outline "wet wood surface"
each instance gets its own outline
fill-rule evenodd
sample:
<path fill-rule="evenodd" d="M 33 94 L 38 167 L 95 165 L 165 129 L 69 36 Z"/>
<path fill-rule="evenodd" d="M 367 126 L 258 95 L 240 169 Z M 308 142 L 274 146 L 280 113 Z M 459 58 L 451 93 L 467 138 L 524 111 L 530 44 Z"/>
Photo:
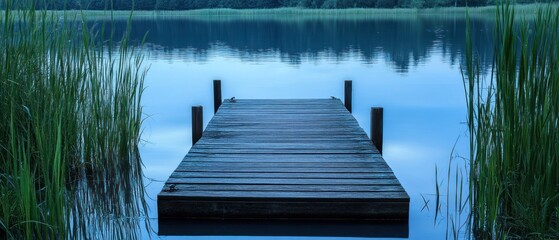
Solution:
<path fill-rule="evenodd" d="M 199 218 L 236 219 L 394 219 L 408 220 L 409 198 L 390 168 L 355 119 L 339 99 L 295 99 L 267 100 L 225 100 L 204 131 L 200 140 L 194 145 L 175 171 L 171 174 L 158 198 L 159 218 L 195 219 Z"/>

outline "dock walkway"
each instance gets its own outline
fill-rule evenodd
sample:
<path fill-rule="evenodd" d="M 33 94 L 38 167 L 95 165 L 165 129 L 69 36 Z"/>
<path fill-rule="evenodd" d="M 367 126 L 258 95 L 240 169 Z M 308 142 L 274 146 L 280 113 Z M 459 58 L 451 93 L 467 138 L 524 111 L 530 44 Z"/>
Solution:
<path fill-rule="evenodd" d="M 163 190 L 157 197 L 159 218 L 208 219 L 362 219 L 377 220 L 381 219 L 408 220 L 409 197 L 391 170 L 356 120 L 338 99 L 281 99 L 275 100 L 225 100 L 204 131 L 202 137 L 192 148 L 167 181 Z"/>

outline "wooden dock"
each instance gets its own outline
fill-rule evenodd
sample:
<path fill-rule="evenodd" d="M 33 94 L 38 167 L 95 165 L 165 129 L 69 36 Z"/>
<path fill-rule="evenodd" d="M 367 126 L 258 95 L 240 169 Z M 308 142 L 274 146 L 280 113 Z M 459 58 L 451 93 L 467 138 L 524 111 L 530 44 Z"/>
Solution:
<path fill-rule="evenodd" d="M 280 99 L 274 100 L 242 100 L 224 101 L 202 135 L 167 181 L 157 200 L 159 218 L 198 219 L 285 219 L 379 220 L 383 219 L 408 220 L 409 197 L 389 167 L 355 119 L 338 99 Z"/>

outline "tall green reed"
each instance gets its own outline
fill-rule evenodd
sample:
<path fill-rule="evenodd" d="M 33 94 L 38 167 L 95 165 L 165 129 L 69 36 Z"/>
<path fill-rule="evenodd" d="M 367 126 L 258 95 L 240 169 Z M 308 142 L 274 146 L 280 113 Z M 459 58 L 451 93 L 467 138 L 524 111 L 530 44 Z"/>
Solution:
<path fill-rule="evenodd" d="M 140 138 L 142 117 L 141 98 L 145 73 L 142 56 L 127 44 L 126 35 L 117 43 L 100 41 L 88 27 L 85 19 L 64 12 L 56 14 L 34 9 L 34 1 L 6 1 L 7 9 L 2 13 L 0 35 L 0 238 L 52 239 L 67 238 L 96 238 L 131 239 L 140 237 L 130 231 L 140 228 L 140 219 L 147 213 L 142 178 L 142 165 L 138 150 Z M 19 3 L 23 9 L 13 10 L 13 3 Z M 106 49 L 107 44 L 115 47 Z"/>
<path fill-rule="evenodd" d="M 470 171 L 469 182 L 470 186 L 471 230 L 474 237 L 484 239 L 521 238 L 554 239 L 559 237 L 558 219 L 559 195 L 559 8 L 551 5 L 539 8 L 534 20 L 523 20 L 519 25 L 515 21 L 515 9 L 506 1 L 497 7 L 493 66 L 489 76 L 482 75 L 470 38 L 472 31 L 467 29 L 466 63 L 464 74 L 470 135 Z"/>

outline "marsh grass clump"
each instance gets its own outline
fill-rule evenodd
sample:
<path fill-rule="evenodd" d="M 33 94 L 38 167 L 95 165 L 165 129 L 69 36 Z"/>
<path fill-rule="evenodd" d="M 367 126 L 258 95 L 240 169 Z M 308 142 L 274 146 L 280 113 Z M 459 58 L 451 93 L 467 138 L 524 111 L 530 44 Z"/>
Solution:
<path fill-rule="evenodd" d="M 2 12 L 0 23 L 0 218 L 0 238 L 23 239 L 106 239 L 129 239 L 139 237 L 129 233 L 140 226 L 138 219 L 146 213 L 140 157 L 138 151 L 141 130 L 142 110 L 140 103 L 145 73 L 141 56 L 127 45 L 126 36 L 117 43 L 98 41 L 92 30 L 87 27 L 84 19 L 62 12 L 55 14 L 34 8 L 34 1 L 16 1 L 6 0 L 6 10 Z"/>
<path fill-rule="evenodd" d="M 515 23 L 515 8 L 508 3 L 504 3 L 498 6 L 494 39 L 494 60 L 491 74 L 487 77 L 483 77 L 471 43 L 467 42 L 465 74 L 465 84 L 468 109 L 468 121 L 470 133 L 470 201 L 473 236 L 480 239 L 501 239 L 506 238 L 555 239 L 559 238 L 558 216 L 559 212 L 559 26 L 559 10 L 555 4 L 539 8 L 534 19 L 524 20 L 519 24 Z"/>

